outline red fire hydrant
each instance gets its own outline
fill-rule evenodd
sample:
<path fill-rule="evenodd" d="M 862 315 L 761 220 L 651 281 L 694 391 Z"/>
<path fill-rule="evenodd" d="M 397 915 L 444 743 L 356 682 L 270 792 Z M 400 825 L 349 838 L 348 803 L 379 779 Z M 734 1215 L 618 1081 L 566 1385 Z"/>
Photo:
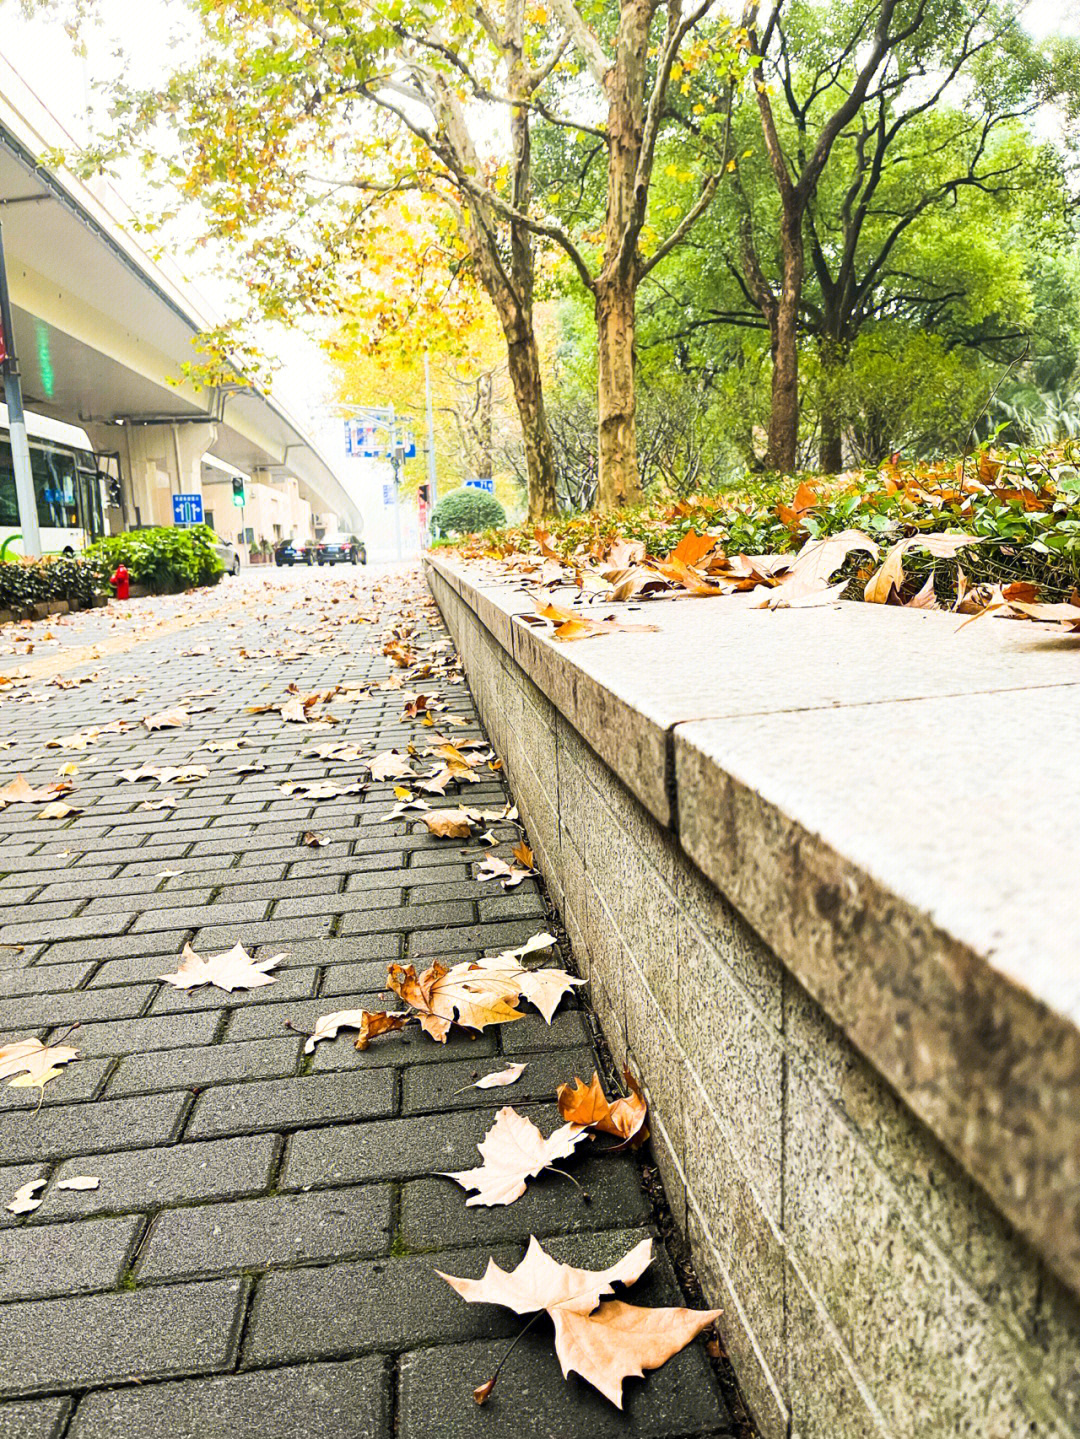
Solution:
<path fill-rule="evenodd" d="M 110 585 L 114 587 L 116 600 L 128 600 L 130 596 L 130 580 L 129 573 L 121 561 L 109 581 Z"/>

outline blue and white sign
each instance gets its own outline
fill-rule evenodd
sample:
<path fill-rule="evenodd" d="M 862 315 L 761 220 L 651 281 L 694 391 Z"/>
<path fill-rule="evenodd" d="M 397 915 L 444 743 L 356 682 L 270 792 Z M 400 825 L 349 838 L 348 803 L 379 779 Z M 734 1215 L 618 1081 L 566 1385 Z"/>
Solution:
<path fill-rule="evenodd" d="M 383 452 L 377 439 L 375 422 L 356 419 L 345 419 L 345 443 L 346 453 L 350 456 L 361 458 L 371 458 L 381 456 Z"/>
<path fill-rule="evenodd" d="M 384 506 L 390 507 L 394 502 L 394 488 L 392 484 L 388 483 L 384 483 L 382 487 L 383 491 L 383 500 Z"/>
<path fill-rule="evenodd" d="M 489 494 L 494 494 L 494 481 L 493 477 L 477 477 L 466 479 L 464 483 L 465 487 L 482 491 Z"/>
<path fill-rule="evenodd" d="M 174 524 L 179 525 L 190 525 L 202 523 L 204 516 L 202 495 L 197 493 L 188 494 L 173 494 L 172 501 Z"/>

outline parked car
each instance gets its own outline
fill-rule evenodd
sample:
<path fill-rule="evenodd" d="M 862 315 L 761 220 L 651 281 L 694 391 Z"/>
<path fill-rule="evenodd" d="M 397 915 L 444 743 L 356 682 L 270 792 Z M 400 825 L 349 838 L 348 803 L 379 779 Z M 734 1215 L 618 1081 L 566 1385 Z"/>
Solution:
<path fill-rule="evenodd" d="M 241 566 L 240 558 L 232 542 L 215 534 L 214 548 L 224 567 L 225 573 L 235 576 L 239 575 Z"/>
<path fill-rule="evenodd" d="M 367 564 L 366 547 L 362 541 L 350 539 L 346 540 L 325 541 L 318 544 L 315 553 L 316 563 L 332 565 L 338 563 Z"/>
<path fill-rule="evenodd" d="M 303 563 L 309 565 L 313 563 L 314 546 L 308 542 L 290 539 L 281 541 L 275 546 L 274 557 L 276 566 L 291 566 L 298 563 Z"/>

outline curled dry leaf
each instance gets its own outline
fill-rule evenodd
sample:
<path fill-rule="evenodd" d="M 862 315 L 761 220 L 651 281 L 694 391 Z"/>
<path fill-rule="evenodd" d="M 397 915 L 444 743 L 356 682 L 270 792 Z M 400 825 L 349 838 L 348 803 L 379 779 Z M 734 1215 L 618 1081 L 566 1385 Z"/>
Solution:
<path fill-rule="evenodd" d="M 511 849 L 512 856 L 525 868 L 532 871 L 535 867 L 535 859 L 533 850 L 523 839 Z"/>
<path fill-rule="evenodd" d="M 655 632 L 658 627 L 648 624 L 624 624 L 610 618 L 596 619 L 573 610 L 568 610 L 550 603 L 543 603 L 533 598 L 539 619 L 550 621 L 553 626 L 552 637 L 557 640 L 564 641 L 581 639 L 616 632 Z"/>
<path fill-rule="evenodd" d="M 43 1199 L 36 1197 L 39 1191 L 45 1187 L 46 1179 L 37 1179 L 29 1181 L 18 1188 L 10 1201 L 5 1205 L 6 1209 L 16 1215 L 32 1212 L 42 1205 Z"/>
<path fill-rule="evenodd" d="M 379 782 L 397 778 L 416 777 L 408 759 L 395 751 L 391 750 L 380 753 L 370 760 L 369 764 L 372 780 Z"/>
<path fill-rule="evenodd" d="M 452 1023 L 479 1030 L 493 1024 L 511 1022 L 525 1017 L 515 1006 L 521 991 L 518 984 L 502 975 L 480 975 L 473 964 L 461 964 L 448 969 L 436 961 L 418 977 L 413 965 L 391 964 L 388 969 L 387 986 L 415 1010 L 423 1031 L 444 1044 Z"/>
<path fill-rule="evenodd" d="M 556 1090 L 560 1115 L 566 1121 L 618 1137 L 636 1149 L 648 1138 L 646 1102 L 641 1090 L 628 1069 L 624 1069 L 624 1079 L 631 1094 L 609 1102 L 595 1070 L 588 1087 L 576 1076 L 573 1086 L 564 1083 Z"/>
<path fill-rule="evenodd" d="M 370 1040 L 383 1033 L 399 1030 L 417 1017 L 410 1012 L 370 1012 L 360 1009 L 334 1012 L 318 1018 L 314 1030 L 305 1042 L 304 1053 L 312 1053 L 317 1043 L 324 1039 L 335 1039 L 340 1029 L 345 1028 L 358 1030 L 355 1046 L 358 1050 L 366 1049 Z"/>
<path fill-rule="evenodd" d="M 69 783 L 56 783 L 34 789 L 22 774 L 18 774 L 14 780 L 0 788 L 0 804 L 37 803 L 53 800 L 56 795 L 69 791 L 72 787 Z"/>
<path fill-rule="evenodd" d="M 302 843 L 307 846 L 314 848 L 328 846 L 331 842 L 328 838 L 319 835 L 311 831 L 307 831 L 302 836 Z"/>
<path fill-rule="evenodd" d="M 916 548 L 924 549 L 936 558 L 950 558 L 955 556 L 961 548 L 979 542 L 980 537 L 958 532 L 943 532 L 913 535 L 899 541 L 890 548 L 883 563 L 866 584 L 863 600 L 872 603 L 901 604 L 900 594 L 905 578 L 902 561 L 905 554 Z M 929 608 L 926 603 L 916 607 Z"/>
<path fill-rule="evenodd" d="M 545 1309 L 555 1325 L 555 1346 L 564 1377 L 575 1371 L 621 1409 L 623 1379 L 643 1376 L 645 1370 L 659 1368 L 717 1318 L 720 1311 L 693 1311 L 683 1308 L 650 1309 L 602 1298 L 613 1293 L 614 1283 L 633 1284 L 651 1263 L 651 1240 L 645 1239 L 618 1262 L 604 1271 L 587 1271 L 556 1262 L 543 1250 L 534 1236 L 530 1236 L 527 1254 L 514 1271 L 503 1271 L 492 1259 L 480 1280 L 463 1279 L 437 1271 L 468 1303 L 498 1303 L 521 1315 Z M 490 1393 L 493 1380 L 473 1392 L 479 1403 Z"/>
<path fill-rule="evenodd" d="M 180 989 L 187 990 L 209 984 L 229 992 L 239 989 L 251 989 L 275 982 L 275 977 L 265 972 L 275 967 L 285 956 L 281 953 L 265 959 L 254 960 L 239 942 L 226 952 L 204 960 L 185 943 L 177 972 L 158 977 Z"/>
<path fill-rule="evenodd" d="M 512 1064 L 501 1070 L 489 1074 L 482 1077 L 471 1086 L 478 1089 L 484 1089 L 509 1086 L 519 1079 L 527 1066 L 527 1062 Z"/>
<path fill-rule="evenodd" d="M 859 530 L 850 529 L 824 539 L 806 541 L 775 588 L 758 607 L 763 608 L 803 607 L 830 602 L 838 598 L 846 586 L 846 582 L 830 587 L 827 582 L 853 551 L 864 551 L 876 557 L 880 549 L 875 541 Z"/>
<path fill-rule="evenodd" d="M 476 877 L 478 881 L 483 882 L 493 878 L 501 881 L 504 890 L 511 890 L 535 872 L 530 869 L 520 869 L 493 855 L 488 857 L 478 866 Z"/>
<path fill-rule="evenodd" d="M 444 1174 L 468 1190 L 477 1191 L 466 1200 L 467 1206 L 490 1207 L 508 1205 L 526 1192 L 528 1178 L 535 1177 L 558 1160 L 568 1158 L 587 1134 L 579 1126 L 563 1124 L 547 1139 L 532 1121 L 507 1105 L 498 1111 L 494 1124 L 477 1147 L 484 1160 L 483 1164 L 472 1169 Z"/>
<path fill-rule="evenodd" d="M 52 801 L 41 810 L 36 817 L 40 819 L 63 819 L 82 812 L 79 808 L 68 805 L 61 801 Z"/>

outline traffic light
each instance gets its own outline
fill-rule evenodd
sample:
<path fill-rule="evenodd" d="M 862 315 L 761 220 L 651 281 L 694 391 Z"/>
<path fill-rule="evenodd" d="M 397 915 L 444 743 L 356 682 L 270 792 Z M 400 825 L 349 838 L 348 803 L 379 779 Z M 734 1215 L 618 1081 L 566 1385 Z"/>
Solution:
<path fill-rule="evenodd" d="M 232 479 L 233 501 L 234 506 L 242 508 L 245 507 L 246 501 L 244 483 L 244 479 L 240 476 L 234 476 Z"/>

